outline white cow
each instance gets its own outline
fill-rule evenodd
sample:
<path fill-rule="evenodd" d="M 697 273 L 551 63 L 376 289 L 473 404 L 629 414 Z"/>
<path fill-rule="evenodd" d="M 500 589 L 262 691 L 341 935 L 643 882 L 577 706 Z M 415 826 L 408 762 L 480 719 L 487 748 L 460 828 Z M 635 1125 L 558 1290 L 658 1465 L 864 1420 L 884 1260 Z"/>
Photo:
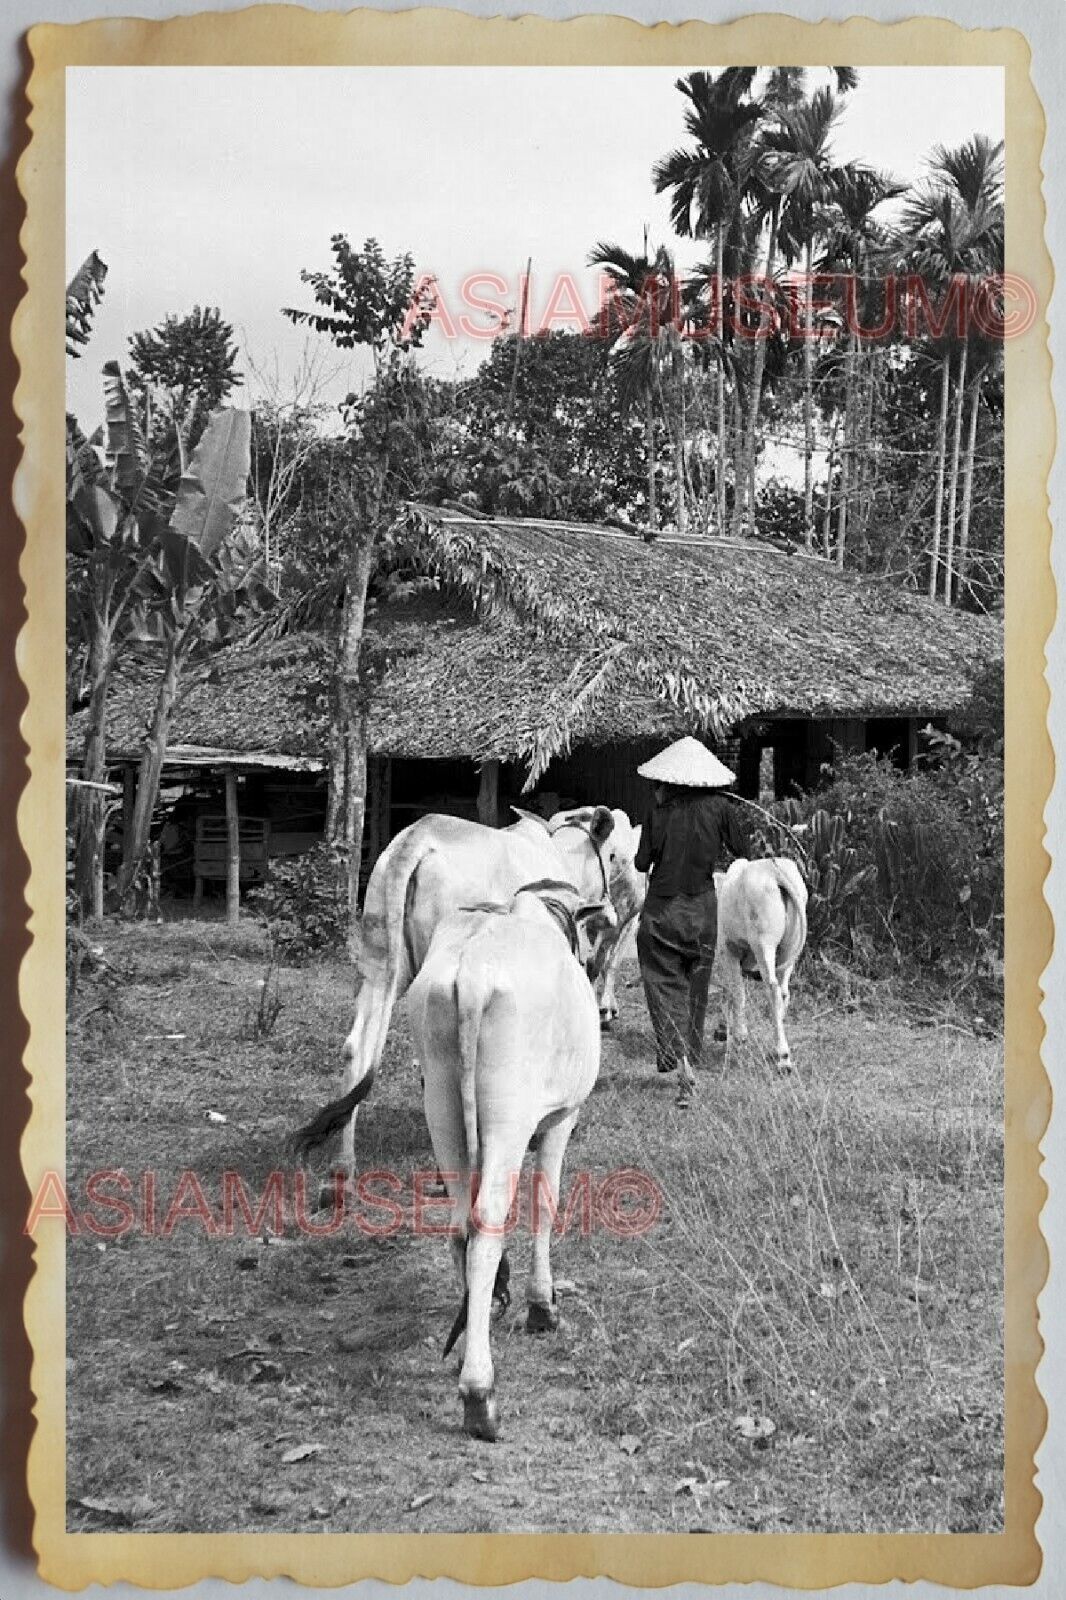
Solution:
<path fill-rule="evenodd" d="M 554 1330 L 558 1321 L 549 1257 L 552 1206 L 557 1204 L 564 1153 L 581 1107 L 596 1082 L 600 1057 L 599 1015 L 590 981 L 604 936 L 618 922 L 609 902 L 584 903 L 571 885 L 559 882 L 528 886 L 505 909 L 461 911 L 441 921 L 409 995 L 410 1020 L 422 1063 L 425 1108 L 436 1158 L 453 1203 L 452 1249 L 464 1299 L 445 1354 L 465 1326 L 466 1342 L 459 1383 L 466 1432 L 485 1440 L 497 1438 L 497 1412 L 489 1334 L 492 1301 L 498 1282 L 507 1283 L 503 1234 L 526 1148 L 535 1140 L 535 1194 L 527 1327 L 532 1331 Z"/>
<path fill-rule="evenodd" d="M 423 817 L 396 837 L 375 864 L 367 889 L 361 926 L 361 947 L 356 962 L 355 1018 L 344 1048 L 346 1094 L 365 1084 L 342 1134 L 341 1166 L 349 1178 L 355 1175 L 355 1107 L 367 1092 L 381 1057 L 393 1009 L 420 970 L 439 922 L 456 907 L 482 902 L 507 902 L 523 884 L 540 879 L 557 879 L 570 883 L 584 901 L 610 897 L 622 926 L 633 919 L 643 901 L 644 880 L 633 865 L 639 834 L 624 811 L 588 806 L 556 814 L 549 822 L 527 815 L 507 829 L 493 829 L 462 819 L 439 815 Z"/>
<path fill-rule="evenodd" d="M 788 1006 L 791 974 L 805 944 L 807 889 L 796 863 L 788 857 L 734 860 L 725 873 L 714 873 L 717 896 L 717 937 L 712 978 L 724 990 L 728 1033 L 727 1060 L 735 1042 L 748 1039 L 743 971 L 758 969 L 769 998 L 779 1066 L 786 1069 L 793 1063 L 784 1028 L 784 1016 Z"/>

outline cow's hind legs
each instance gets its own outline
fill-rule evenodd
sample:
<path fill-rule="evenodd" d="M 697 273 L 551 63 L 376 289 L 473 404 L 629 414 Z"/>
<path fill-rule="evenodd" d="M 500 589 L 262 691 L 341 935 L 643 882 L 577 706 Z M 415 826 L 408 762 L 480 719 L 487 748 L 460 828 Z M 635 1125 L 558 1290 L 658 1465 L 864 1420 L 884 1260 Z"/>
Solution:
<path fill-rule="evenodd" d="M 787 1006 L 788 987 L 779 983 L 773 952 L 762 946 L 755 952 L 760 974 L 769 996 L 772 1024 L 774 1028 L 777 1066 L 780 1071 L 787 1072 L 791 1070 L 792 1064 L 791 1052 L 784 1029 L 784 1017 Z"/>
<path fill-rule="evenodd" d="M 497 1438 L 498 1416 L 489 1333 L 493 1298 L 501 1273 L 504 1233 L 513 1195 L 512 1177 L 517 1178 L 525 1141 L 520 1142 L 508 1162 L 484 1165 L 476 1203 L 471 1216 L 471 1229 L 466 1252 L 467 1314 L 466 1345 L 459 1384 L 464 1406 L 464 1430 L 473 1437 L 492 1442 Z"/>
<path fill-rule="evenodd" d="M 736 1045 L 747 1040 L 746 1003 L 742 970 L 739 957 L 731 950 L 727 948 L 719 951 L 716 961 L 714 977 L 723 992 L 726 1027 L 726 1066 L 730 1065 L 734 1059 Z"/>
<path fill-rule="evenodd" d="M 530 1274 L 527 1286 L 527 1331 L 534 1333 L 552 1332 L 558 1327 L 559 1317 L 549 1257 L 552 1218 L 557 1211 L 562 1168 L 565 1152 L 579 1113 L 574 1111 L 565 1114 L 542 1129 L 538 1139 L 533 1178 L 532 1252 Z"/>

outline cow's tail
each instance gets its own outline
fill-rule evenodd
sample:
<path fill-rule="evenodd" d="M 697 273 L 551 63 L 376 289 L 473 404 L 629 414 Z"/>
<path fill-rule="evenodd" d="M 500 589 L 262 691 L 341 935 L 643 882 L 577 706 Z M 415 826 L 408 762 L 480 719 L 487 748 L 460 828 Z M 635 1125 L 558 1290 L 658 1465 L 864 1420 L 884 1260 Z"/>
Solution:
<path fill-rule="evenodd" d="M 806 889 L 797 865 L 789 858 L 771 858 L 768 863 L 779 886 L 786 906 L 786 928 L 776 957 L 778 968 L 793 966 L 803 950 L 807 939 Z"/>
<path fill-rule="evenodd" d="M 359 946 L 356 958 L 356 1008 L 349 1044 L 349 1059 L 356 1081 L 379 1064 L 394 1005 L 417 975 L 417 962 L 407 926 L 420 868 L 436 845 L 415 825 L 406 836 L 400 836 L 379 859 L 369 880 L 359 931 Z"/>
<path fill-rule="evenodd" d="M 290 1144 L 295 1160 L 302 1162 L 309 1152 L 346 1124 L 356 1107 L 369 1093 L 373 1083 L 374 1073 L 372 1069 L 344 1096 L 328 1104 L 308 1123 L 296 1131 L 291 1137 Z"/>
<path fill-rule="evenodd" d="M 483 986 L 478 979 L 478 968 L 468 962 L 464 951 L 459 960 L 455 978 L 455 995 L 458 1027 L 459 1091 L 466 1141 L 469 1169 L 472 1175 L 477 1169 L 479 1160 L 479 1139 L 477 1097 L 477 1062 L 481 1024 L 485 1001 Z"/>

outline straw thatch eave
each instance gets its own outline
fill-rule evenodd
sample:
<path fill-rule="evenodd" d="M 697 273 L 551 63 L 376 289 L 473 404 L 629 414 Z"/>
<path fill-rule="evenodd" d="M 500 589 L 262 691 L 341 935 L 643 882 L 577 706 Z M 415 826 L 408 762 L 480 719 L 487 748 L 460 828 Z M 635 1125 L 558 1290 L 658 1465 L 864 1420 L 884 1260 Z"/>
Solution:
<path fill-rule="evenodd" d="M 579 642 L 610 665 L 600 686 L 600 700 L 658 699 L 677 728 L 724 738 L 753 721 L 781 717 L 940 716 L 963 708 L 976 675 L 1003 656 L 999 623 L 937 605 L 902 589 L 840 572 L 828 562 L 758 541 L 659 539 L 652 544 L 613 529 L 546 521 L 466 516 L 461 510 L 410 504 L 393 534 L 406 556 L 448 589 L 467 597 L 480 617 L 512 616 L 561 650 Z M 564 712 L 557 729 L 560 745 L 576 735 Z M 544 729 L 538 753 L 556 753 L 552 731 Z M 594 707 L 580 706 L 586 724 L 595 724 Z"/>
<path fill-rule="evenodd" d="M 368 737 L 371 753 L 399 757 L 518 761 L 534 783 L 550 761 L 577 745 L 602 747 L 693 732 L 725 738 L 754 724 L 788 718 L 945 717 L 966 706 L 975 674 L 1002 658 L 1001 631 L 995 622 L 950 611 L 883 583 L 840 574 L 827 563 L 745 541 L 644 541 L 615 531 L 560 523 L 475 518 L 441 508 L 410 506 L 389 537 L 394 556 L 428 576 L 433 587 L 374 608 L 368 618 L 364 659 L 370 698 Z M 327 750 L 332 639 L 301 634 L 224 652 L 182 688 L 172 743 L 231 755 L 321 758 Z M 141 748 L 155 696 L 152 675 L 142 667 L 117 673 L 110 696 L 109 751 L 112 760 L 133 759 Z M 76 756 L 83 741 L 83 714 L 71 720 L 67 748 Z"/>

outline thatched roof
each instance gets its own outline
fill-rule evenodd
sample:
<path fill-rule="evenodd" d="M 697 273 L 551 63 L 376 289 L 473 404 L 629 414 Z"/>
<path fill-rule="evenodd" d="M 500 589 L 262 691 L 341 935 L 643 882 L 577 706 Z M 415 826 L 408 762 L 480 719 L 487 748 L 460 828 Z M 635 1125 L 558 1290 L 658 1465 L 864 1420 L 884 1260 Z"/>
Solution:
<path fill-rule="evenodd" d="M 546 521 L 475 517 L 452 509 L 411 505 L 399 535 L 418 565 L 435 574 L 443 585 L 471 597 L 480 615 L 513 614 L 563 652 L 577 645 L 591 663 L 610 660 L 579 718 L 594 728 L 603 707 L 653 698 L 675 712 L 674 725 L 724 738 L 743 724 L 766 717 L 937 716 L 958 711 L 967 703 L 976 674 L 1002 658 L 1002 633 L 997 621 L 946 608 L 892 584 L 842 572 L 825 560 L 760 541 L 660 538 L 653 543 L 615 529 Z"/>
<path fill-rule="evenodd" d="M 410 506 L 391 535 L 395 557 L 433 579 L 434 589 L 381 605 L 369 620 L 364 658 L 374 678 L 369 725 L 370 750 L 391 756 L 519 759 L 537 777 L 551 758 L 576 744 L 605 745 L 696 730 L 720 739 L 755 720 L 783 717 L 946 716 L 966 705 L 974 676 L 1002 654 L 998 624 L 949 610 L 888 585 L 844 574 L 820 560 L 755 542 L 658 540 L 653 544 L 614 530 L 549 522 L 487 519 L 432 507 Z M 331 643 L 304 633 L 220 655 L 209 676 L 188 682 L 177 707 L 172 745 L 265 760 L 270 754 L 320 760 L 326 749 Z M 109 748 L 113 760 L 136 754 L 149 719 L 154 685 L 143 671 L 118 675 L 111 694 Z M 69 728 L 69 749 L 80 750 L 80 716 Z"/>

